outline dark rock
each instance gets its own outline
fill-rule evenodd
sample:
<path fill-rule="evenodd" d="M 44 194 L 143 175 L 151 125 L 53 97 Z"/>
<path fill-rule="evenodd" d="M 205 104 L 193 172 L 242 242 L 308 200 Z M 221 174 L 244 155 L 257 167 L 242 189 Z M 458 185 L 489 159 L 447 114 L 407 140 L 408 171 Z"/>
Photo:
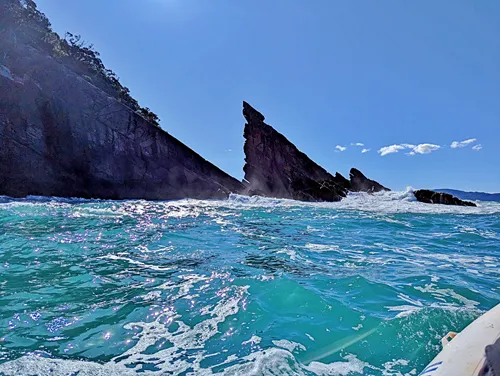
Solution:
<path fill-rule="evenodd" d="M 244 167 L 245 179 L 249 183 L 245 193 L 278 198 L 285 198 L 306 201 L 337 201 L 346 196 L 348 181 L 338 173 L 335 177 L 319 166 L 280 133 L 264 122 L 264 116 L 247 103 L 243 101 L 243 114 L 247 121 L 244 132 L 245 142 L 244 149 L 246 163 Z"/>
<path fill-rule="evenodd" d="M 91 83 L 62 62 L 50 56 L 42 50 L 2 37 L 0 41 L 1 58 L 0 63 L 0 194 L 18 197 L 34 195 L 114 199 L 140 198 L 145 199 L 220 198 L 243 189 L 242 184 L 213 165 L 182 143 Z"/>
<path fill-rule="evenodd" d="M 354 192 L 366 192 L 371 193 L 383 191 L 391 191 L 387 188 L 375 181 L 367 178 L 362 172 L 354 168 L 350 169 L 350 183 L 351 187 L 350 190 Z"/>
<path fill-rule="evenodd" d="M 455 197 L 450 194 L 440 192 L 436 192 L 429 190 L 418 190 L 414 192 L 414 194 L 417 200 L 424 203 L 435 204 L 453 205 L 462 206 L 471 206 L 476 207 L 477 205 L 475 203 L 461 200 Z"/>
<path fill-rule="evenodd" d="M 334 182 L 338 185 L 344 188 L 344 190 L 349 191 L 353 190 L 350 188 L 352 188 L 350 180 L 346 179 L 344 176 L 337 172 L 334 177 Z"/>
<path fill-rule="evenodd" d="M 262 114 L 251 106 L 245 101 L 243 101 L 243 114 L 245 118 L 249 124 L 259 124 L 264 122 L 265 118 L 263 114 Z"/>

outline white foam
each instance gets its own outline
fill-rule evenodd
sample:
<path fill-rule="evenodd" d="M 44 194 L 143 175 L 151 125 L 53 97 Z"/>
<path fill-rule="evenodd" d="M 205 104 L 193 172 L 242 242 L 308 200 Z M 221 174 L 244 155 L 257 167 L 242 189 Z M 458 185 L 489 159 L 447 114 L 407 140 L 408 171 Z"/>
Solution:
<path fill-rule="evenodd" d="M 385 306 L 386 309 L 391 312 L 400 312 L 393 319 L 398 319 L 406 317 L 417 313 L 421 311 L 425 308 L 429 308 L 443 310 L 451 312 L 463 311 L 466 312 L 472 312 L 476 314 L 482 312 L 474 306 L 466 305 L 468 306 L 459 306 L 455 304 L 447 303 L 432 303 L 428 305 L 424 306 L 400 305 L 402 306 Z"/>
<path fill-rule="evenodd" d="M 236 364 L 227 368 L 216 375 L 227 376 L 233 376 L 246 375 L 250 376 L 267 375 L 283 376 L 294 375 L 304 376 L 304 372 L 302 370 L 300 365 L 291 353 L 283 349 L 273 348 L 255 352 L 240 359 L 240 364 Z M 197 371 L 197 375 L 209 376 L 214 375 L 211 369 L 202 369 Z"/>
<path fill-rule="evenodd" d="M 473 308 L 479 305 L 479 302 L 472 300 L 468 299 L 465 297 L 455 292 L 453 289 L 449 288 L 445 289 L 439 288 L 433 283 L 424 285 L 424 287 L 418 286 L 414 286 L 415 289 L 424 293 L 429 293 L 439 300 L 446 301 L 445 297 L 450 297 L 467 307 Z"/>
<path fill-rule="evenodd" d="M 186 356 L 185 352 L 176 353 L 175 347 L 160 351 L 150 356 L 139 354 L 140 349 L 145 350 L 144 344 L 140 346 L 134 346 L 133 353 L 127 352 L 123 355 L 131 355 L 124 360 L 122 355 L 104 364 L 86 361 L 47 358 L 45 354 L 30 354 L 17 359 L 0 365 L 0 374 L 7 376 L 14 376 L 28 374 L 35 374 L 41 376 L 49 375 L 58 376 L 76 374 L 84 376 L 101 376 L 136 375 L 140 366 L 134 367 L 135 362 L 153 364 L 160 370 L 156 371 L 143 370 L 143 374 L 147 375 L 170 374 L 178 374 L 191 369 L 195 372 L 188 372 L 189 375 L 203 375 L 207 376 L 218 375 L 226 376 L 239 375 L 305 375 L 305 371 L 318 375 L 339 375 L 362 374 L 365 368 L 380 370 L 360 360 L 354 355 L 350 354 L 344 357 L 344 361 L 325 363 L 314 361 L 308 365 L 304 365 L 298 362 L 291 352 L 280 348 L 270 348 L 253 352 L 246 356 L 238 358 L 233 354 L 221 363 L 204 369 L 200 365 L 201 360 L 220 354 L 206 354 L 201 350 L 193 355 L 189 355 L 186 360 L 180 359 Z M 233 362 L 238 362 L 214 374 L 213 369 Z M 154 344 L 155 335 L 146 342 Z M 153 333 L 148 332 L 148 337 Z M 282 341 L 277 341 L 283 345 Z"/>
<path fill-rule="evenodd" d="M 296 258 L 297 254 L 295 250 L 290 249 L 286 248 L 283 249 L 276 252 L 278 254 L 285 254 L 289 256 L 291 260 L 296 260 Z"/>
<path fill-rule="evenodd" d="M 156 300 L 160 298 L 162 293 L 161 291 L 156 290 L 154 291 L 149 292 L 146 294 L 138 297 L 145 301 L 151 301 Z"/>
<path fill-rule="evenodd" d="M 352 193 L 338 202 L 309 203 L 285 199 L 266 198 L 257 196 L 250 197 L 235 194 L 231 194 L 229 198 L 224 200 L 206 200 L 184 199 L 175 201 L 155 202 L 140 200 L 117 201 L 123 214 L 138 214 L 150 208 L 159 213 L 159 218 L 176 218 L 197 217 L 202 214 L 211 217 L 223 224 L 221 216 L 230 215 L 220 211 L 220 209 L 230 209 L 247 210 L 257 207 L 266 208 L 271 210 L 284 208 L 292 212 L 303 207 L 309 207 L 339 210 L 352 210 L 380 214 L 403 213 L 434 214 L 500 214 L 500 203 L 490 202 L 477 202 L 478 207 L 469 207 L 425 204 L 416 201 L 411 186 L 405 191 L 378 192 L 374 194 L 360 193 Z M 106 202 L 102 200 L 69 199 L 63 198 L 30 196 L 25 199 L 13 199 L 3 196 L 1 200 L 11 204 L 22 203 L 32 204 L 39 202 L 75 203 L 96 202 Z M 491 232 L 480 235 L 491 238 L 498 238 L 497 234 Z M 395 221 L 407 227 L 407 222 L 379 217 L 383 220 Z M 332 219 L 337 215 L 332 213 Z"/>
<path fill-rule="evenodd" d="M 245 341 L 242 342 L 242 345 L 246 345 L 248 344 L 252 345 L 256 345 L 260 343 L 262 339 L 261 337 L 253 335 L 249 340 Z"/>
<path fill-rule="evenodd" d="M 180 320 L 181 316 L 175 312 L 173 307 L 165 309 L 151 322 L 138 322 L 126 324 L 123 328 L 140 332 L 133 338 L 136 342 L 134 346 L 109 362 L 102 365 L 92 362 L 52 359 L 31 354 L 0 365 L 0 374 L 11 375 L 27 374 L 48 375 L 66 375 L 70 374 L 89 375 L 132 375 L 142 370 L 146 374 L 178 374 L 192 369 L 198 374 L 202 370 L 200 364 L 208 355 L 205 349 L 205 343 L 219 333 L 219 325 L 230 317 L 238 313 L 242 301 L 247 294 L 248 286 L 232 286 L 218 290 L 220 298 L 216 304 L 207 308 L 203 315 L 209 317 L 191 327 Z M 209 277 L 197 275 L 185 276 L 184 280 L 176 286 L 165 285 L 163 289 L 171 291 L 178 298 L 190 293 L 192 289 L 217 278 L 222 279 L 228 277 L 223 274 L 214 273 Z M 159 350 L 149 355 L 144 353 L 150 346 L 155 346 L 159 341 L 168 342 L 171 346 Z M 142 369 L 142 365 L 154 366 L 158 371 L 149 371 Z M 235 355 L 230 355 L 222 365 L 236 360 Z M 170 327 L 175 322 L 177 329 L 172 331 Z M 188 351 L 193 353 L 186 357 Z"/>
<path fill-rule="evenodd" d="M 152 265 L 146 264 L 128 257 L 125 257 L 111 254 L 103 256 L 96 258 L 101 259 L 119 260 L 126 261 L 131 264 L 139 266 L 145 269 L 149 269 L 157 271 L 168 271 L 176 268 L 174 267 L 161 267 L 156 265 Z"/>
<path fill-rule="evenodd" d="M 291 352 L 295 351 L 296 349 L 305 351 L 306 347 L 303 345 L 299 343 L 291 341 L 285 340 L 273 340 L 272 342 L 275 346 L 283 348 Z"/>
<path fill-rule="evenodd" d="M 404 359 L 398 359 L 400 360 L 395 360 L 387 362 L 383 364 L 384 369 L 382 371 L 382 375 L 387 376 L 392 376 L 396 375 L 393 370 L 394 367 L 403 366 L 407 366 L 409 363 L 409 361 Z M 417 371 L 415 369 L 409 372 L 408 375 L 412 375 L 416 374 Z M 401 373 L 396 374 L 401 376 Z"/>
<path fill-rule="evenodd" d="M 386 306 L 385 308 L 392 312 L 398 312 L 400 313 L 396 314 L 395 318 L 401 318 L 409 316 L 421 310 L 424 307 L 419 307 L 411 305 L 402 305 L 398 306 Z"/>
<path fill-rule="evenodd" d="M 328 364 L 323 363 L 319 362 L 312 362 L 307 366 L 303 367 L 307 370 L 317 375 L 348 375 L 353 373 L 358 374 L 363 374 L 365 369 L 369 364 L 359 360 L 356 356 L 352 355 L 348 355 L 343 359 L 346 359 L 346 362 L 336 362 Z"/>
<path fill-rule="evenodd" d="M 58 376 L 78 374 L 80 376 L 129 376 L 136 375 L 135 372 L 112 363 L 107 363 L 103 365 L 94 362 L 73 360 L 51 359 L 34 354 L 30 354 L 17 359 L 0 365 L 0 374 L 7 376 L 32 375 L 43 376 L 49 375 Z"/>
<path fill-rule="evenodd" d="M 306 249 L 313 252 L 322 252 L 337 251 L 339 250 L 339 246 L 333 245 L 329 245 L 317 244 L 307 243 L 305 246 Z"/>
<path fill-rule="evenodd" d="M 495 232 L 487 230 L 481 230 L 473 227 L 465 226 L 457 226 L 457 229 L 460 233 L 473 234 L 480 236 L 487 239 L 499 239 L 499 237 Z"/>
<path fill-rule="evenodd" d="M 268 207 L 275 208 L 284 207 L 290 209 L 302 206 L 311 206 L 321 208 L 330 208 L 340 210 L 352 210 L 382 213 L 410 213 L 433 214 L 491 214 L 500 213 L 500 203 L 488 202 L 477 202 L 478 207 L 467 207 L 443 205 L 436 205 L 421 203 L 416 200 L 411 187 L 408 187 L 406 191 L 379 192 L 374 194 L 360 193 L 351 193 L 339 202 L 321 203 L 308 203 L 285 199 L 277 199 L 260 197 L 256 196 L 250 197 L 232 194 L 227 201 L 219 201 L 225 206 L 237 208 L 262 207 Z M 401 224 L 408 225 L 402 221 Z"/>

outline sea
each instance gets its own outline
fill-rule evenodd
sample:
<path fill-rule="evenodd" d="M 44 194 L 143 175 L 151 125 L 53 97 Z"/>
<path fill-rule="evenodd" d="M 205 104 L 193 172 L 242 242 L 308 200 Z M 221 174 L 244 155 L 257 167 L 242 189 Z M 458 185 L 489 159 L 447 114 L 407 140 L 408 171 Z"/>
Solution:
<path fill-rule="evenodd" d="M 435 205 L 418 203 L 409 189 L 403 192 L 350 195 L 339 203 L 303 203 L 295 201 L 233 195 L 220 201 L 186 199 L 178 201 L 112 201 L 29 197 L 25 199 L 0 198 L 0 375 L 66 375 L 70 376 L 159 375 L 418 375 L 441 349 L 441 338 L 451 331 L 459 332 L 483 313 L 500 303 L 500 203 L 478 202 L 478 208 Z"/>

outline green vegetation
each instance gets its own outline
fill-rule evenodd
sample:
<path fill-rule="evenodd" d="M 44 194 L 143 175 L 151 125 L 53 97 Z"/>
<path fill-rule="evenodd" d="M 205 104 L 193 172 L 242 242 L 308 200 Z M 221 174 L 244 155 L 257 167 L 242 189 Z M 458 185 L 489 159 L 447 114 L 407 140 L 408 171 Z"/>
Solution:
<path fill-rule="evenodd" d="M 50 22 L 44 14 L 37 9 L 36 3 L 32 0 L 0 0 L 0 39 L 5 38 L 16 43 L 24 43 L 38 49 L 42 49 L 78 73 L 87 80 L 132 109 L 141 116 L 159 127 L 159 117 L 147 107 L 141 107 L 137 101 L 130 95 L 130 90 L 120 83 L 119 79 L 113 71 L 106 68 L 100 58 L 100 54 L 93 47 L 82 40 L 81 36 L 67 32 L 64 39 L 52 30 Z M 7 56 L 8 51 L 4 51 L 4 56 L 0 56 L 0 61 Z"/>

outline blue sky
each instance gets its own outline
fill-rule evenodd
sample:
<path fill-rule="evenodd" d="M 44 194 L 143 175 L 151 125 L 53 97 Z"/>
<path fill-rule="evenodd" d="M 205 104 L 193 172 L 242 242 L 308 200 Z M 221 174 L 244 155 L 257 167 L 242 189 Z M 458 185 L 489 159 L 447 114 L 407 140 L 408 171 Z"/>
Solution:
<path fill-rule="evenodd" d="M 79 1 L 37 0 L 40 9 L 48 16 L 56 32 L 72 31 L 95 45 L 107 67 L 113 69 L 142 105 L 149 107 L 160 116 L 162 127 L 206 158 L 237 178 L 242 178 L 244 166 L 242 100 L 246 100 L 266 116 L 266 120 L 318 163 L 334 174 L 337 170 L 347 177 L 350 167 L 357 167 L 370 177 L 393 189 L 403 189 L 407 186 L 492 191 L 500 191 L 500 4 L 497 0 L 467 1 L 456 0 L 422 1 L 242 0 L 91 0 Z M 451 144 L 476 139 L 465 144 Z"/>

